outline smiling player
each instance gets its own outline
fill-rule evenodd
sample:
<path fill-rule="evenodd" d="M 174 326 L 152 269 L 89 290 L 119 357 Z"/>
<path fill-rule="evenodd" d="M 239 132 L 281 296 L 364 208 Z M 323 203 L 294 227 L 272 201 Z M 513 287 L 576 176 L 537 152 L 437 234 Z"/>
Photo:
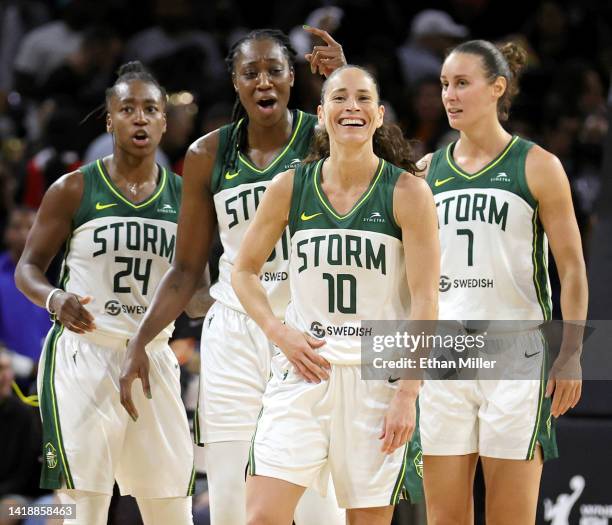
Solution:
<path fill-rule="evenodd" d="M 147 315 L 131 341 L 124 376 L 127 380 L 123 390 L 126 408 L 134 414 L 130 398 L 130 383 L 138 376 L 146 383 L 147 367 L 144 345 L 182 311 L 202 273 L 208 259 L 211 240 L 217 225 L 224 251 L 219 263 L 219 278 L 209 292 L 216 302 L 210 309 L 203 324 L 201 355 L 200 397 L 195 424 L 195 436 L 198 444 L 203 445 L 208 479 L 212 525 L 243 525 L 245 521 L 245 489 L 244 474 L 250 442 L 261 407 L 261 398 L 270 374 L 272 347 L 260 329 L 245 313 L 231 286 L 230 275 L 243 236 L 267 187 L 276 174 L 298 164 L 308 151 L 316 121 L 314 116 L 287 107 L 294 80 L 295 53 L 287 36 L 278 30 L 263 29 L 251 32 L 232 46 L 226 59 L 237 96 L 231 123 L 199 139 L 189 148 L 184 169 L 185 193 L 179 223 L 176 260 L 165 278 Z M 276 316 L 282 319 L 289 300 L 288 269 L 289 245 L 286 233 L 275 247 L 262 270 L 261 281 L 270 295 Z M 311 28 L 311 32 L 323 38 L 327 45 L 315 47 L 309 56 L 312 68 L 327 73 L 344 63 L 342 48 L 326 32 Z M 315 520 L 328 524 L 343 523 L 344 519 L 334 502 L 318 500 L 297 510 L 296 524 L 306 524 L 301 513 L 316 514 Z"/>

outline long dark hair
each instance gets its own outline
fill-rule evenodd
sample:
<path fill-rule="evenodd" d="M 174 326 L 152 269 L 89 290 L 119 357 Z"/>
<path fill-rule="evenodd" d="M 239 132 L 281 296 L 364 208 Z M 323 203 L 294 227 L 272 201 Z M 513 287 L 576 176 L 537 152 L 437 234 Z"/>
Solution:
<path fill-rule="evenodd" d="M 449 54 L 456 53 L 464 53 L 476 55 L 481 57 L 486 78 L 492 83 L 500 76 L 506 78 L 507 86 L 505 92 L 500 98 L 497 105 L 499 120 L 507 121 L 512 101 L 519 91 L 519 77 L 527 61 L 527 52 L 512 41 L 499 47 L 487 40 L 472 40 L 461 44 L 451 50 Z"/>
<path fill-rule="evenodd" d="M 393 164 L 415 174 L 421 171 L 417 167 L 413 149 L 411 143 L 405 138 L 401 129 L 397 125 L 384 123 L 381 127 L 376 130 L 373 136 L 373 149 L 375 154 Z M 303 162 L 315 162 L 330 155 L 329 135 L 326 130 L 317 125 L 309 152 Z M 346 65 L 334 71 L 324 82 L 321 95 L 321 104 L 323 104 L 328 83 L 332 79 L 339 73 L 348 68 L 358 69 L 370 78 L 375 85 L 377 97 L 380 98 L 378 85 L 372 74 L 362 67 L 353 65 Z"/>
<path fill-rule="evenodd" d="M 247 42 L 255 40 L 271 40 L 278 44 L 282 50 L 288 62 L 290 68 L 293 69 L 297 54 L 291 44 L 289 37 L 283 32 L 279 30 L 266 28 L 252 31 L 234 43 L 231 47 L 225 59 L 226 65 L 230 74 L 234 75 L 235 59 L 242 45 Z M 233 143 L 237 146 L 235 148 L 227 147 L 223 155 L 223 165 L 226 169 L 235 170 L 239 151 L 244 151 L 247 147 L 248 114 L 240 101 L 240 99 L 237 93 L 232 111 L 231 120 L 230 139 L 229 144 Z"/>

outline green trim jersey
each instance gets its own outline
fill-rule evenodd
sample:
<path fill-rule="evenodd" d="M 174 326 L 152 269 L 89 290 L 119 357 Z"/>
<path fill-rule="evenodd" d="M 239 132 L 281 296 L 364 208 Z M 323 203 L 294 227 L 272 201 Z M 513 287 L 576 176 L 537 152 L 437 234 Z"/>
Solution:
<path fill-rule="evenodd" d="M 131 338 L 148 307 L 159 283 L 174 259 L 178 213 L 182 191 L 182 178 L 160 167 L 158 185 L 153 194 L 142 202 L 135 204 L 126 199 L 112 181 L 101 159 L 80 168 L 84 183 L 82 199 L 72 225 L 73 232 L 67 242 L 62 270 L 61 287 L 68 292 L 94 298 L 86 307 L 94 316 L 98 334 L 110 337 Z M 167 339 L 172 335 L 173 322 L 158 335 L 156 339 Z"/>
<path fill-rule="evenodd" d="M 547 266 L 548 262 L 548 245 L 546 236 L 538 215 L 538 204 L 527 186 L 525 172 L 525 159 L 533 143 L 514 136 L 502 152 L 478 173 L 467 174 L 453 160 L 454 143 L 433 153 L 427 180 L 433 192 L 438 214 L 441 249 L 441 272 L 439 302 L 439 319 L 494 320 L 536 320 L 551 319 L 551 297 Z"/>
<path fill-rule="evenodd" d="M 403 170 L 380 159 L 376 172 L 368 188 L 347 214 L 341 215 L 336 212 L 321 188 L 321 161 L 296 167 L 289 219 L 291 239 L 290 274 L 291 301 L 286 314 L 286 322 L 300 331 L 325 338 L 326 343 L 320 350 L 320 354 L 333 364 L 360 365 L 362 327 L 361 320 L 394 319 L 407 319 L 410 312 L 410 297 L 407 281 L 401 230 L 395 221 L 393 211 L 393 194 L 396 183 Z"/>
<path fill-rule="evenodd" d="M 317 120 L 315 116 L 296 110 L 293 112 L 293 130 L 289 140 L 283 149 L 265 169 L 257 169 L 246 156 L 239 152 L 236 170 L 229 170 L 223 164 L 226 148 L 238 148 L 230 125 L 220 128 L 219 145 L 211 181 L 220 237 L 224 250 L 219 262 L 219 279 L 209 290 L 212 297 L 231 308 L 244 313 L 244 310 L 231 285 L 231 274 L 234 262 L 246 230 L 266 189 L 270 184 L 274 176 L 296 166 L 307 154 Z M 288 272 L 289 250 L 289 236 L 286 230 L 261 270 L 260 278 L 275 314 L 282 319 L 289 300 Z M 237 125 L 243 125 L 242 119 Z"/>

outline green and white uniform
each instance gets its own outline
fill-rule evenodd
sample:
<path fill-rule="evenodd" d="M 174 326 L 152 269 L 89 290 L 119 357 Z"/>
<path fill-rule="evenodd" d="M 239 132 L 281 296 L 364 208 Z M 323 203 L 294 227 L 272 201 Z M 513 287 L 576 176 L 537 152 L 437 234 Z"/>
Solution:
<path fill-rule="evenodd" d="M 308 332 L 327 341 L 317 352 L 332 364 L 329 380 L 318 384 L 306 382 L 297 374 L 284 355 L 278 351 L 272 362 L 273 374 L 265 393 L 262 412 L 253 441 L 250 457 L 250 473 L 278 478 L 304 486 L 324 487 L 326 479 L 331 471 L 339 504 L 347 508 L 383 506 L 396 503 L 403 492 L 405 480 L 412 499 L 420 496 L 421 455 L 418 430 L 407 447 L 389 455 L 380 452 L 380 434 L 385 413 L 398 385 L 385 381 L 361 381 L 361 321 L 376 319 L 407 319 L 410 312 L 410 297 L 407 283 L 401 230 L 393 218 L 393 194 L 396 182 L 403 170 L 381 160 L 368 189 L 346 215 L 338 214 L 324 195 L 320 183 L 323 160 L 296 168 L 289 219 L 291 238 L 290 274 L 291 302 L 287 310 L 286 322 L 301 332 Z"/>
<path fill-rule="evenodd" d="M 203 325 L 201 344 L 201 360 L 202 368 L 199 399 L 195 425 L 196 443 L 200 444 L 224 441 L 250 441 L 261 406 L 261 399 L 270 373 L 271 345 L 259 327 L 246 314 L 231 285 L 231 273 L 240 245 L 263 194 L 275 175 L 294 167 L 307 155 L 317 118 L 312 115 L 293 110 L 293 130 L 287 143 L 275 159 L 264 169 L 259 169 L 242 153 L 238 151 L 236 167 L 229 168 L 223 164 L 228 150 L 239 148 L 230 125 L 220 128 L 218 151 L 212 174 L 211 184 L 220 236 L 224 251 L 219 262 L 219 279 L 211 286 L 210 294 L 216 301 L 209 311 Z M 260 277 L 276 316 L 283 318 L 289 299 L 289 237 L 286 231 L 262 269 Z M 238 126 L 246 125 L 241 120 Z"/>
<path fill-rule="evenodd" d="M 515 135 L 500 154 L 477 173 L 470 174 L 461 169 L 453 159 L 454 143 L 434 153 L 429 169 L 428 179 L 437 207 L 441 248 L 441 275 L 439 292 L 439 318 L 447 320 L 533 321 L 522 325 L 535 327 L 542 321 L 550 319 L 552 306 L 548 273 L 548 242 L 538 215 L 538 204 L 528 188 L 525 172 L 526 157 L 533 144 Z M 554 424 L 550 416 L 550 399 L 543 398 L 545 385 L 543 375 L 540 380 L 494 381 L 427 381 L 420 398 L 423 445 L 426 454 L 446 455 L 478 452 L 482 455 L 510 459 L 532 459 L 537 441 L 541 444 L 546 458 L 556 456 Z M 507 346 L 510 365 L 521 369 L 530 364 L 537 366 L 536 377 L 545 372 L 545 350 L 542 338 L 537 328 L 520 331 L 500 335 L 496 345 Z M 490 326 L 504 332 L 508 324 L 494 323 Z"/>
<path fill-rule="evenodd" d="M 173 260 L 176 242 L 176 228 L 182 188 L 181 178 L 161 168 L 158 185 L 152 195 L 141 203 L 135 204 L 126 199 L 112 181 L 102 161 L 98 161 L 80 168 L 83 178 L 83 194 L 78 210 L 73 219 L 71 236 L 67 241 L 60 288 L 80 296 L 92 296 L 92 301 L 86 307 L 94 317 L 97 328 L 94 332 L 79 335 L 69 331 L 56 321 L 47 337 L 39 368 L 39 393 L 43 423 L 43 468 L 41 483 L 43 487 L 55 489 L 65 484 L 66 488 L 112 494 L 115 478 L 122 492 L 145 498 L 181 497 L 193 493 L 193 457 L 186 414 L 181 400 L 178 363 L 167 343 L 174 325 L 169 325 L 147 347 L 151 367 L 150 378 L 153 400 L 146 400 L 139 385 L 133 387 L 134 402 L 140 415 L 137 423 L 133 423 L 120 403 L 119 378 L 128 338 L 132 336 L 148 307 L 159 282 Z"/>

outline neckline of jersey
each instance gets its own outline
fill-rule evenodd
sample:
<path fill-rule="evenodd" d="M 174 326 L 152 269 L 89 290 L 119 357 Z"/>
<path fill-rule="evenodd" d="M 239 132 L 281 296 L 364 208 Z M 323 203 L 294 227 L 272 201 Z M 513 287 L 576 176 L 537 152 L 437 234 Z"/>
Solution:
<path fill-rule="evenodd" d="M 240 152 L 238 152 L 238 159 L 253 171 L 259 174 L 264 174 L 278 164 L 288 151 L 294 142 L 303 120 L 303 112 L 299 110 L 292 110 L 293 116 L 293 130 L 290 138 L 283 149 L 265 168 L 261 169 L 258 168 L 251 163 L 247 157 Z M 242 125 L 244 118 L 239 120 L 237 126 Z"/>
<path fill-rule="evenodd" d="M 381 158 L 378 159 L 378 165 L 374 175 L 371 180 L 368 187 L 355 203 L 348 213 L 342 216 L 337 213 L 320 186 L 321 169 L 325 160 L 325 158 L 318 160 L 313 173 L 313 182 L 316 194 L 318 195 L 320 201 L 328 212 L 338 220 L 344 220 L 348 218 L 362 206 L 372 193 L 383 171 L 385 164 L 385 160 Z"/>
<path fill-rule="evenodd" d="M 475 173 L 469 174 L 456 164 L 453 157 L 454 148 L 457 141 L 455 141 L 448 145 L 446 151 L 446 157 L 447 163 L 451 169 L 464 178 L 471 180 L 479 177 L 491 169 L 502 161 L 513 146 L 520 138 L 515 134 L 500 153 L 491 161 L 481 169 Z"/>
<path fill-rule="evenodd" d="M 138 203 L 134 203 L 125 197 L 114 183 L 111 178 L 102 159 L 97 159 L 96 164 L 103 180 L 115 196 L 119 198 L 122 202 L 135 209 L 139 209 L 145 207 L 155 201 L 161 194 L 166 184 L 167 178 L 166 168 L 156 164 L 158 168 L 158 173 L 161 173 L 156 189 L 149 197 Z"/>

